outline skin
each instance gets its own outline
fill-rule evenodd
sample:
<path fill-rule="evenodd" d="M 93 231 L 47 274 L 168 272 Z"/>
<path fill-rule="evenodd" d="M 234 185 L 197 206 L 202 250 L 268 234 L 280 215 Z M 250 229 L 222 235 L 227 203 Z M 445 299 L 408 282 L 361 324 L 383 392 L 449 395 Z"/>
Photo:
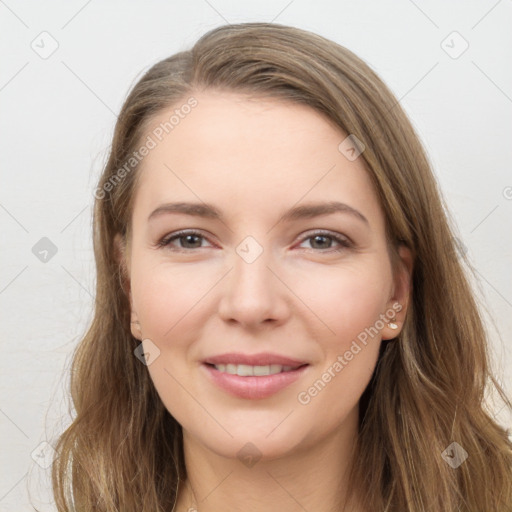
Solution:
<path fill-rule="evenodd" d="M 358 402 L 374 370 L 381 340 L 396 337 L 403 325 L 410 288 L 411 258 L 408 250 L 400 249 L 401 268 L 394 274 L 386 245 L 384 216 L 361 157 L 350 162 L 337 148 L 347 135 L 310 107 L 270 99 L 252 98 L 241 94 L 207 90 L 194 94 L 199 104 L 144 158 L 132 214 L 132 237 L 122 258 L 129 277 L 133 335 L 144 341 L 145 350 L 161 352 L 147 368 L 164 405 L 183 427 L 185 456 L 189 480 L 181 488 L 176 510 L 181 512 L 193 507 L 201 512 L 224 510 L 280 511 L 311 510 L 320 512 L 340 509 L 346 492 L 346 477 L 357 432 Z M 256 353 L 272 352 L 309 362 L 308 368 L 298 381 L 267 399 L 252 400 L 233 397 L 210 382 L 201 366 L 205 357 L 228 352 Z M 306 390 L 351 347 L 352 341 L 397 302 L 403 307 L 396 315 L 397 330 L 385 324 L 379 331 L 306 405 L 298 402 L 298 394 Z M 334 213 L 311 218 L 277 222 L 283 213 L 294 206 L 341 200 L 365 216 L 368 224 L 348 213 Z M 163 203 L 178 202 L 208 202 L 222 211 L 223 220 L 173 213 L 162 214 L 148 221 L 149 214 Z M 246 236 L 252 236 L 264 251 L 250 264 L 235 251 Z M 176 239 L 168 247 L 158 247 L 159 240 L 181 229 L 197 229 L 204 238 Z M 250 468 L 236 454 L 247 442 L 261 458 Z M 349 239 L 353 246 L 345 247 L 328 236 L 335 234 Z M 155 117 L 153 127 L 169 118 L 172 108 Z M 317 241 L 312 230 L 330 231 Z"/>

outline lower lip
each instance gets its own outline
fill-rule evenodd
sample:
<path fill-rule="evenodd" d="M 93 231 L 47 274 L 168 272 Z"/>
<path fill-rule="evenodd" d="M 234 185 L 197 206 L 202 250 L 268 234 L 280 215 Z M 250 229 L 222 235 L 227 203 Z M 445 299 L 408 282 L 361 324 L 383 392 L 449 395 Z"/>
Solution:
<path fill-rule="evenodd" d="M 305 365 L 295 370 L 280 373 L 266 376 L 250 376 L 244 377 L 230 374 L 218 371 L 215 367 L 204 363 L 202 366 L 206 371 L 213 382 L 222 389 L 231 394 L 237 397 L 247 399 L 263 399 L 273 395 L 287 387 L 300 378 L 306 370 L 309 365 Z"/>

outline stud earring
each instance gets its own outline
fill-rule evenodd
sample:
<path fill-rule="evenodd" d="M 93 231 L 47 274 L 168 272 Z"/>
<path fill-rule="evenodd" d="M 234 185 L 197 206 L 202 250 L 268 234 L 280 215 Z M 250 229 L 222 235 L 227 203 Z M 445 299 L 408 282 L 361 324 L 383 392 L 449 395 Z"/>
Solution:
<path fill-rule="evenodd" d="M 396 319 L 392 319 L 387 325 L 388 325 L 388 327 L 394 330 L 398 329 L 398 326 L 396 322 Z"/>

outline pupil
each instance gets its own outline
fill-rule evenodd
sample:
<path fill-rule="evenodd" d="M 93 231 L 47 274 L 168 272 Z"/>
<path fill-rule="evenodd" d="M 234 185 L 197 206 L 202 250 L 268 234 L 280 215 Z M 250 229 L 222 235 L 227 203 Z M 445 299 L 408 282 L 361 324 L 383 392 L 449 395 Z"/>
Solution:
<path fill-rule="evenodd" d="M 322 235 L 316 235 L 314 238 L 314 243 L 315 243 L 319 242 L 321 246 L 323 241 L 324 245 L 325 244 L 327 237 L 326 237 Z"/>
<path fill-rule="evenodd" d="M 194 245 L 194 239 L 198 239 L 199 238 L 195 235 L 187 235 L 185 236 L 186 244 L 190 244 Z M 197 240 L 196 241 L 197 243 Z"/>

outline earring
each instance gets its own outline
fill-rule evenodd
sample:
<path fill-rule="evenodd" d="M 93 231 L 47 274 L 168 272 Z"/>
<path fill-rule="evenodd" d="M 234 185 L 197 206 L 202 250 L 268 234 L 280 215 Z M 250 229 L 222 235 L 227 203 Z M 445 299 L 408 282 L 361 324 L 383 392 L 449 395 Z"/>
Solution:
<path fill-rule="evenodd" d="M 397 326 L 396 319 L 394 318 L 387 324 L 388 326 L 388 327 L 394 330 L 398 329 L 398 324 Z"/>

